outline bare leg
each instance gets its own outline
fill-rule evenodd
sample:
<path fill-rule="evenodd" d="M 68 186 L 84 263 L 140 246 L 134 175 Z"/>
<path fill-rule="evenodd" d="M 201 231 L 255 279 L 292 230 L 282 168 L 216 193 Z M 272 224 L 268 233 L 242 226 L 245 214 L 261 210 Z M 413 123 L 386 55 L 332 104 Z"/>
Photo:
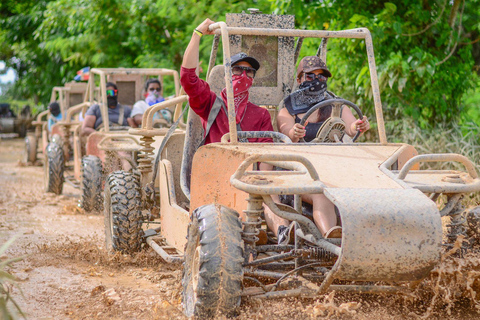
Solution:
<path fill-rule="evenodd" d="M 280 217 L 275 214 L 265 205 L 264 206 L 265 218 L 268 228 L 276 235 L 274 236 L 278 236 L 278 227 L 282 225 L 283 226 L 288 227 L 289 225 L 289 221 Z M 260 163 L 259 170 L 262 171 L 269 171 L 273 170 L 273 166 L 269 164 L 265 163 Z M 272 195 L 272 200 L 277 203 L 280 203 L 280 199 L 279 199 L 278 195 Z"/>
<path fill-rule="evenodd" d="M 327 199 L 323 194 L 307 194 L 302 196 L 302 200 L 309 203 L 313 205 L 313 215 L 314 221 L 316 225 L 322 233 L 324 235 L 332 228 L 337 225 L 337 217 L 336 217 L 334 204 Z"/>
<path fill-rule="evenodd" d="M 265 218 L 268 228 L 276 235 L 274 236 L 278 236 L 278 227 L 282 225 L 283 226 L 288 227 L 289 225 L 290 224 L 288 220 L 282 218 L 273 213 L 265 204 L 264 206 Z M 273 202 L 280 203 L 280 199 L 279 199 L 278 195 L 272 195 Z"/>

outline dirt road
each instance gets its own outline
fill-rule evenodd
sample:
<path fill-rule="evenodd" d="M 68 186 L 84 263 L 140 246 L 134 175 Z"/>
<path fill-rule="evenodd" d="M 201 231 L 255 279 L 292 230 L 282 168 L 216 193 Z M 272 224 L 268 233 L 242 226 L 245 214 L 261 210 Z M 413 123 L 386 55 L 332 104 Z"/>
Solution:
<path fill-rule="evenodd" d="M 132 257 L 125 255 L 108 255 L 104 249 L 103 217 L 99 215 L 86 215 L 78 207 L 79 191 L 66 184 L 62 196 L 43 193 L 43 168 L 22 166 L 19 161 L 22 157 L 23 140 L 0 140 L 0 245 L 15 235 L 19 237 L 1 259 L 22 256 L 23 260 L 8 270 L 18 278 L 22 295 L 18 288 L 12 288 L 13 295 L 29 319 L 185 319 L 181 311 L 181 268 L 164 264 L 153 251 L 148 248 Z M 449 257 L 432 274 L 431 278 L 420 283 L 410 296 L 390 297 L 333 294 L 315 300 L 286 299 L 271 301 L 244 301 L 237 319 L 312 319 L 328 317 L 336 319 L 440 319 L 444 318 L 465 319 L 478 318 L 480 287 L 480 254 L 472 254 L 462 259 Z"/>

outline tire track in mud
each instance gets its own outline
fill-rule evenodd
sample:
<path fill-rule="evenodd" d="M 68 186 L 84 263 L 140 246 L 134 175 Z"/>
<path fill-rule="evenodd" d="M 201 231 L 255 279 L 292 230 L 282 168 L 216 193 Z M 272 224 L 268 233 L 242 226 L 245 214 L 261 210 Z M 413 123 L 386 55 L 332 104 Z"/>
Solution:
<path fill-rule="evenodd" d="M 24 296 L 16 288 L 12 288 L 13 295 L 28 315 L 28 319 L 186 319 L 181 312 L 181 268 L 166 264 L 149 247 L 132 256 L 118 254 L 110 255 L 104 249 L 103 219 L 102 215 L 86 215 L 78 208 L 79 192 L 68 185 L 61 196 L 43 193 L 43 167 L 20 167 L 15 159 L 21 159 L 22 140 L 0 141 L 0 244 L 15 234 L 20 236 L 2 258 L 25 255 L 24 260 L 15 264 L 10 270 L 18 279 Z M 480 255 L 477 251 L 462 258 L 449 256 L 433 271 L 429 278 L 422 281 L 414 288 L 410 296 L 374 296 L 338 293 L 331 293 L 315 300 L 289 298 L 278 300 L 259 301 L 252 299 L 244 299 L 239 311 L 237 319 L 377 319 L 470 319 L 479 317 L 480 301 Z"/>

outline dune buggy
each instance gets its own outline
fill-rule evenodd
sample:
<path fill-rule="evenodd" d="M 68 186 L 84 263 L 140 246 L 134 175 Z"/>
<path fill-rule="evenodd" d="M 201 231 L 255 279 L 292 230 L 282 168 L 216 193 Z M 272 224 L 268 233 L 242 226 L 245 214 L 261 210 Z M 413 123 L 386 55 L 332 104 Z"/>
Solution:
<path fill-rule="evenodd" d="M 230 131 L 221 141 L 197 148 L 203 137 L 203 128 L 199 118 L 194 112 L 189 112 L 185 136 L 172 134 L 159 152 L 159 163 L 151 158 L 147 169 L 138 173 L 117 171 L 108 177 L 105 195 L 105 225 L 108 248 L 125 252 L 137 251 L 144 241 L 170 263 L 183 263 L 183 308 L 186 316 L 209 317 L 219 313 L 231 313 L 239 306 L 242 297 L 266 298 L 285 297 L 316 297 L 330 290 L 364 293 L 395 293 L 410 290 L 406 284 L 425 278 L 440 260 L 443 233 L 441 217 L 449 215 L 452 221 L 448 236 L 456 236 L 463 230 L 457 223 L 462 213 L 459 204 L 461 195 L 480 191 L 480 180 L 472 162 L 459 154 L 434 154 L 418 155 L 413 146 L 401 143 L 389 143 L 386 136 L 371 34 L 366 28 L 339 31 L 294 29 L 294 17 L 257 14 L 227 14 L 226 21 L 211 26 L 215 31 L 207 76 L 211 89 L 219 93 L 223 87 L 227 87 L 229 126 Z M 362 113 L 353 102 L 338 98 L 328 101 L 333 107 L 332 116 L 320 130 L 313 143 L 292 143 L 288 137 L 278 132 L 237 132 L 233 101 L 230 56 L 241 51 L 259 60 L 262 66 L 250 91 L 250 102 L 269 108 L 274 118 L 284 97 L 295 89 L 295 67 L 304 38 L 319 39 L 318 55 L 326 62 L 327 41 L 333 37 L 364 40 L 376 115 L 379 143 L 324 143 L 337 140 L 342 134 L 342 122 L 337 112 L 341 105 L 352 106 L 360 117 Z M 343 228 L 342 239 L 325 239 L 302 207 L 301 194 L 324 194 L 338 209 Z M 260 229 L 264 229 L 264 206 L 268 206 L 275 214 L 293 222 L 293 244 L 279 245 L 270 233 L 267 244 L 258 244 Z M 459 162 L 467 170 L 419 170 L 419 163 L 432 162 Z M 147 137 L 155 133 L 148 120 L 141 129 L 130 129 L 131 134 Z M 240 143 L 239 138 L 271 137 L 275 143 L 266 144 Z M 272 195 L 293 195 L 293 206 L 274 202 Z M 284 170 L 258 171 L 258 162 L 269 163 Z M 215 66 L 220 37 L 223 45 L 223 65 Z M 449 197 L 446 204 L 440 211 L 435 201 L 441 193 Z M 185 95 L 159 105 L 163 107 L 188 101 Z M 152 221 L 154 211 L 160 213 L 160 218 Z M 319 103 L 314 108 L 324 107 L 325 103 Z M 184 139 L 183 150 L 178 144 Z"/>
<path fill-rule="evenodd" d="M 172 81 L 174 96 L 178 95 L 180 88 L 178 74 L 175 70 L 156 68 L 158 69 L 94 68 L 90 70 L 89 80 L 85 90 L 85 100 L 81 103 L 68 109 L 64 120 L 55 125 L 62 129 L 63 134 L 60 138 L 52 141 L 48 144 L 45 165 L 45 182 L 46 190 L 58 194 L 62 193 L 64 181 L 82 190 L 80 204 L 86 212 L 102 210 L 103 200 L 102 193 L 104 176 L 113 170 L 137 168 L 138 152 L 143 142 L 128 134 L 128 127 L 110 123 L 108 117 L 106 89 L 106 82 L 116 83 L 118 90 L 118 100 L 120 104 L 132 107 L 137 100 L 143 100 L 143 90 L 145 81 L 150 77 L 158 78 L 164 84 L 164 77 Z M 84 114 L 88 108 L 96 103 L 100 105 L 103 122 L 102 128 L 85 138 L 81 134 L 81 123 L 73 120 L 75 115 L 80 113 Z M 162 119 L 158 119 L 164 125 L 169 125 Z"/>
<path fill-rule="evenodd" d="M 41 155 L 40 159 L 44 157 L 45 150 L 48 143 L 52 138 L 54 139 L 63 138 L 65 131 L 61 125 L 54 124 L 50 131 L 48 127 L 48 121 L 51 116 L 50 111 L 48 109 L 38 114 L 35 121 L 31 122 L 35 129 L 34 133 L 26 135 L 25 141 L 24 162 L 33 164 L 37 161 L 39 152 Z M 50 103 L 55 102 L 59 103 L 62 116 L 62 120 L 66 120 L 67 111 L 70 107 L 83 102 L 86 87 L 86 83 L 69 82 L 63 87 L 53 87 L 51 96 Z M 68 151 L 68 145 L 65 143 L 65 151 Z M 79 122 L 75 122 L 75 126 L 79 124 Z M 67 157 L 68 153 L 64 156 Z"/>

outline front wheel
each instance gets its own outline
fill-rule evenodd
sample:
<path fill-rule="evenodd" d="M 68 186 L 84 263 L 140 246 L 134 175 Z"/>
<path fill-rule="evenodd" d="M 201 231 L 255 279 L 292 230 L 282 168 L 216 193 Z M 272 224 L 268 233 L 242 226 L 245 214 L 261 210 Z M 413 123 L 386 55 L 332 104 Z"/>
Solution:
<path fill-rule="evenodd" d="M 26 163 L 30 163 L 34 164 L 36 162 L 37 158 L 37 140 L 35 136 L 33 135 L 27 135 L 25 139 L 25 149 L 24 162 Z"/>
<path fill-rule="evenodd" d="M 182 297 L 185 316 L 191 317 L 206 318 L 215 317 L 218 313 L 229 314 L 233 313 L 240 305 L 243 279 L 243 245 L 241 237 L 242 226 L 237 212 L 221 205 L 210 204 L 200 207 L 193 212 L 192 220 L 188 229 L 188 239 L 185 251 L 184 270 L 182 282 L 183 288 Z"/>
<path fill-rule="evenodd" d="M 102 180 L 103 172 L 101 159 L 93 155 L 89 155 L 82 158 L 82 181 L 81 185 L 82 191 L 81 200 L 81 204 L 85 212 L 100 211 L 103 209 L 102 188 Z"/>
<path fill-rule="evenodd" d="M 106 239 L 106 246 L 107 250 L 112 250 L 128 253 L 132 253 L 141 250 L 143 232 L 142 229 L 142 216 L 140 208 L 141 202 L 139 179 L 138 175 L 132 173 L 121 171 L 116 171 L 108 176 L 105 187 L 104 206 L 104 212 Z"/>
<path fill-rule="evenodd" d="M 44 167 L 44 178 L 45 188 L 46 192 L 52 192 L 58 195 L 62 193 L 63 188 L 64 176 L 64 156 L 62 148 L 56 143 L 52 142 L 47 145 L 46 152 Z"/>

